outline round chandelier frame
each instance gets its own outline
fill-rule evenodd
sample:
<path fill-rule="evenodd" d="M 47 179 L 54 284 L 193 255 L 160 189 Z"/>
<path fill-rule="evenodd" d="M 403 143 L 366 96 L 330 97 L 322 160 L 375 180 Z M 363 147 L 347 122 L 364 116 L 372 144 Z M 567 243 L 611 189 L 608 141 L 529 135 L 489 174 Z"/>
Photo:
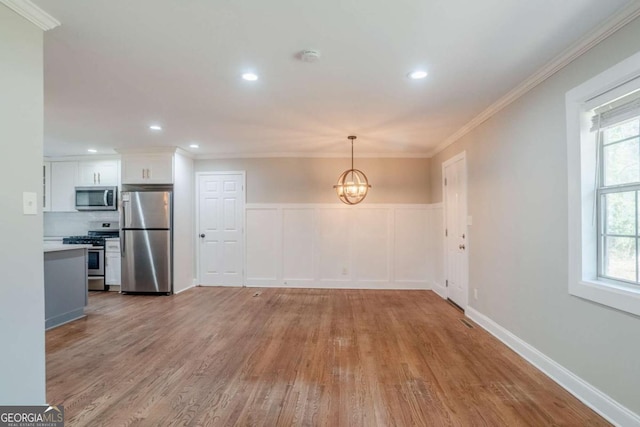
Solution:
<path fill-rule="evenodd" d="M 354 168 L 353 143 L 357 136 L 348 136 L 348 138 L 351 142 L 351 169 L 346 170 L 339 176 L 337 184 L 333 186 L 340 200 L 344 203 L 350 205 L 354 205 L 363 201 L 367 195 L 368 191 L 371 186 L 366 175 L 360 170 Z"/>

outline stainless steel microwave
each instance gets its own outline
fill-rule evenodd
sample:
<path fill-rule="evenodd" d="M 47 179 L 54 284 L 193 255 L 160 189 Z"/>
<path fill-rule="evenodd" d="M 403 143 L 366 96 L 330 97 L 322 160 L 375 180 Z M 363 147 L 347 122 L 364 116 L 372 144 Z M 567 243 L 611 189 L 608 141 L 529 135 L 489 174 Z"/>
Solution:
<path fill-rule="evenodd" d="M 75 210 L 82 211 L 117 210 L 117 195 L 118 191 L 117 186 L 99 187 L 75 187 Z"/>

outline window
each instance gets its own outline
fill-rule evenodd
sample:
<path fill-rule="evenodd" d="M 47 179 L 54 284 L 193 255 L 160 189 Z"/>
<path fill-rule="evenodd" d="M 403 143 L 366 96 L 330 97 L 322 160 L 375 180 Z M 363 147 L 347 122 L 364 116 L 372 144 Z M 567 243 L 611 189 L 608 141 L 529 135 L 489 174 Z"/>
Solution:
<path fill-rule="evenodd" d="M 569 294 L 640 316 L 640 52 L 566 93 L 568 195 Z"/>
<path fill-rule="evenodd" d="M 619 281 L 636 286 L 640 285 L 639 269 L 640 229 L 639 225 L 640 203 L 640 112 L 628 107 L 636 106 L 640 110 L 639 100 L 621 103 L 616 109 L 608 105 L 597 110 L 593 118 L 599 152 L 597 170 L 600 175 L 596 178 L 598 183 L 596 191 L 598 232 L 598 276 L 603 279 Z M 637 116 L 625 120 L 626 114 L 611 115 L 607 113 L 627 111 L 631 109 Z M 604 127 L 600 124 L 606 119 L 602 115 L 608 115 L 609 125 Z"/>

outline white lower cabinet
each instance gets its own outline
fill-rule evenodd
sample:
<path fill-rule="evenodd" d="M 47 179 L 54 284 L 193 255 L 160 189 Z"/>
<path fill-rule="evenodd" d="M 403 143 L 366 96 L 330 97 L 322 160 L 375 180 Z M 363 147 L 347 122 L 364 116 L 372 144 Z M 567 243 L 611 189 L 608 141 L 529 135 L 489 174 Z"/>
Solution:
<path fill-rule="evenodd" d="M 120 243 L 119 239 L 115 238 L 113 239 L 105 239 L 105 284 L 109 286 L 121 286 L 121 262 Z"/>

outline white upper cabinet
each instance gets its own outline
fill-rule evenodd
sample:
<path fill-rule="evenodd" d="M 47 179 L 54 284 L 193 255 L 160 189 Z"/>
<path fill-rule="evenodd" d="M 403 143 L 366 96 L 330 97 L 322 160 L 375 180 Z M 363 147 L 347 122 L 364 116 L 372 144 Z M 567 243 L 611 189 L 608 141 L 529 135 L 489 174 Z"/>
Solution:
<path fill-rule="evenodd" d="M 79 162 L 78 183 L 79 186 L 113 186 L 118 185 L 118 160 L 103 160 L 101 161 L 85 161 Z"/>
<path fill-rule="evenodd" d="M 77 184 L 78 172 L 78 162 L 51 162 L 51 198 L 50 210 L 56 212 L 76 212 L 75 205 L 75 188 Z"/>
<path fill-rule="evenodd" d="M 152 154 L 128 154 L 122 156 L 122 184 L 172 184 L 174 180 L 174 170 L 173 166 L 174 158 L 173 153 L 156 153 Z"/>

